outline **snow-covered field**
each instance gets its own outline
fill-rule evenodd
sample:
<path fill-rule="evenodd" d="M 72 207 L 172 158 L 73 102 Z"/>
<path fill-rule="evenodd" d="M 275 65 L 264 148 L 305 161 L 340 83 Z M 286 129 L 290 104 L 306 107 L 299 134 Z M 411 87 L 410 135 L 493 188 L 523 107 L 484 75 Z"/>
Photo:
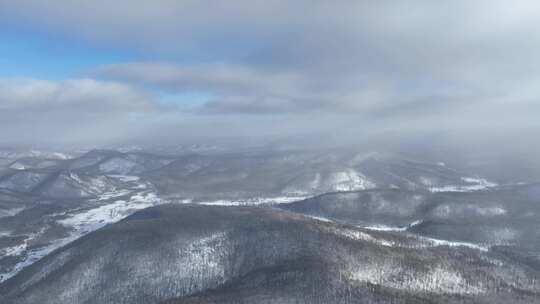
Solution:
<path fill-rule="evenodd" d="M 271 205 L 291 203 L 297 201 L 304 199 L 308 197 L 292 196 L 284 196 L 280 197 L 260 198 L 255 198 L 239 200 L 223 200 L 207 201 L 198 202 L 196 203 L 204 205 L 225 206 L 246 206 L 267 205 Z M 192 203 L 192 200 L 184 200 L 183 203 Z"/>
<path fill-rule="evenodd" d="M 54 250 L 63 246 L 75 240 L 81 236 L 73 234 L 68 237 L 56 240 L 52 242 L 45 246 L 35 249 L 28 249 L 28 243 L 40 235 L 38 234 L 31 235 L 31 236 L 25 239 L 24 243 L 13 247 L 8 248 L 1 254 L 7 256 L 22 256 L 22 260 L 15 265 L 10 271 L 4 273 L 0 273 L 0 283 L 12 277 L 26 267 L 32 264 L 48 254 Z"/>
<path fill-rule="evenodd" d="M 91 209 L 86 210 L 79 213 L 76 212 L 70 213 L 66 219 L 60 220 L 58 222 L 65 226 L 71 227 L 76 230 L 84 233 L 98 229 L 107 224 L 113 223 L 118 221 L 137 210 L 142 209 L 161 203 L 161 200 L 153 193 L 144 192 L 146 193 L 139 193 L 133 196 L 128 200 L 115 200 L 114 202 Z"/>
<path fill-rule="evenodd" d="M 71 230 L 68 236 L 54 240 L 42 247 L 29 249 L 28 244 L 33 240 L 37 238 L 45 232 L 45 228 L 35 233 L 28 236 L 21 244 L 3 249 L 0 253 L 1 256 L 17 256 L 22 259 L 8 272 L 4 273 L 0 273 L 0 282 L 4 281 L 13 276 L 26 267 L 40 259 L 54 250 L 106 225 L 117 222 L 138 210 L 166 202 L 157 196 L 149 183 L 143 182 L 137 177 L 131 176 L 111 176 L 127 183 L 127 189 L 117 189 L 101 194 L 98 198 L 90 200 L 84 207 L 77 209 L 69 210 L 60 214 L 54 214 L 51 219 Z"/>
<path fill-rule="evenodd" d="M 346 191 L 356 191 L 376 188 L 376 184 L 370 180 L 362 173 L 352 168 L 349 168 L 342 171 L 337 171 L 328 173 L 317 173 L 310 179 L 298 183 L 294 182 L 283 190 L 283 194 L 290 196 L 304 196 L 313 195 L 313 193 L 320 193 Z"/>
<path fill-rule="evenodd" d="M 362 227 L 362 228 L 370 230 L 379 231 L 391 231 L 404 232 L 413 227 L 418 225 L 422 223 L 422 220 L 417 220 L 406 226 L 398 227 L 394 227 L 383 225 L 363 226 Z"/>
<path fill-rule="evenodd" d="M 498 186 L 498 184 L 489 181 L 481 178 L 463 177 L 462 181 L 466 183 L 465 185 L 448 185 L 440 187 L 431 187 L 428 189 L 432 192 L 469 192 L 473 191 L 486 190 Z"/>

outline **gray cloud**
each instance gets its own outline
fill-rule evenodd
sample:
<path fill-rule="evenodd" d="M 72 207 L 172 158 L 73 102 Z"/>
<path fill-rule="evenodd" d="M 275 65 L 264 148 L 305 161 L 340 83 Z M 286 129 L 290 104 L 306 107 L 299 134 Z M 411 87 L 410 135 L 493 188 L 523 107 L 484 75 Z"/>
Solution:
<path fill-rule="evenodd" d="M 124 84 L 109 82 L 103 82 L 90 79 L 80 79 L 57 82 L 44 80 L 26 79 L 0 79 L 0 111 L 24 111 L 41 113 L 46 112 L 57 112 L 72 111 L 78 114 L 84 114 L 108 113 L 116 111 L 127 112 L 151 110 L 154 105 L 149 94 Z"/>
<path fill-rule="evenodd" d="M 87 76 L 148 90 L 157 88 L 173 93 L 200 91 L 211 93 L 212 99 L 190 112 L 212 114 L 195 117 L 185 113 L 175 118 L 168 116 L 167 121 L 191 125 L 201 133 L 212 133 L 209 121 L 225 125 L 235 118 L 237 127 L 221 128 L 213 133 L 243 132 L 248 128 L 255 136 L 276 127 L 267 120 L 278 119 L 285 134 L 320 128 L 323 121 L 327 130 L 345 130 L 353 135 L 396 130 L 407 132 L 459 130 L 459 137 L 467 133 L 485 136 L 508 129 L 528 128 L 529 134 L 538 129 L 540 86 L 540 3 L 530 0 L 428 1 L 255 1 L 213 2 L 160 0 L 152 1 L 27 1 L 0 1 L 0 25 L 23 24 L 30 29 L 59 35 L 100 47 L 140 52 L 147 61 L 98 67 Z"/>
<path fill-rule="evenodd" d="M 404 89 L 399 87 L 393 79 L 380 79 L 358 75 L 345 75 L 311 74 L 303 70 L 287 69 L 267 69 L 255 66 L 226 64 L 209 64 L 184 66 L 175 64 L 159 63 L 129 63 L 100 67 L 89 74 L 96 77 L 161 88 L 174 92 L 184 92 L 197 91 L 210 92 L 215 96 L 199 109 L 199 113 L 216 113 L 231 114 L 238 113 L 251 114 L 302 113 L 311 115 L 318 112 L 333 113 L 370 113 L 374 115 L 396 113 L 421 104 L 425 114 L 429 114 L 427 109 L 440 107 L 441 103 L 465 99 L 467 93 L 456 90 L 428 90 L 421 92 L 411 89 L 409 94 L 402 94 Z M 438 91 L 439 96 L 431 95 Z"/>
<path fill-rule="evenodd" d="M 117 136 L 119 134 L 125 135 L 125 130 L 121 130 L 128 124 L 136 125 L 137 117 L 161 112 L 161 107 L 154 102 L 151 94 L 124 84 L 86 79 L 78 79 L 62 81 L 53 81 L 30 79 L 0 79 L 0 126 L 3 130 L 1 139 L 19 143 L 38 140 L 52 142 L 59 142 L 63 140 L 81 142 Z"/>
<path fill-rule="evenodd" d="M 107 66 L 96 69 L 91 75 L 103 78 L 132 83 L 155 86 L 174 92 L 186 92 L 195 91 L 208 92 L 215 96 L 196 111 L 200 113 L 215 113 L 232 114 L 236 113 L 257 114 L 295 113 L 310 112 L 323 109 L 330 110 L 330 106 L 338 104 L 335 91 L 329 91 L 319 86 L 317 78 L 310 77 L 299 71 L 268 70 L 245 65 L 223 64 L 209 64 L 184 66 L 162 63 L 132 63 Z"/>

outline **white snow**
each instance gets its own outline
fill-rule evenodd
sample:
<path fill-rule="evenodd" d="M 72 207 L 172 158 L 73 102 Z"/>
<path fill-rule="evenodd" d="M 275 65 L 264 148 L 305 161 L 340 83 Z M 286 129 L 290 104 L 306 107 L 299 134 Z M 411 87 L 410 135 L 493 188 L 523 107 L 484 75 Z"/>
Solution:
<path fill-rule="evenodd" d="M 24 165 L 18 162 L 13 163 L 10 167 L 11 169 L 20 170 L 24 170 L 27 168 Z"/>
<path fill-rule="evenodd" d="M 392 227 L 381 225 L 370 226 L 364 227 L 360 227 L 362 228 L 375 231 L 387 231 L 404 232 L 405 236 L 412 237 L 420 242 L 413 247 L 419 248 L 426 247 L 437 247 L 441 246 L 456 247 L 466 247 L 472 249 L 483 251 L 488 251 L 489 247 L 467 242 L 451 241 L 433 238 L 417 235 L 418 234 L 407 233 L 408 229 L 422 223 L 420 219 L 419 221 L 416 221 L 405 227 Z M 404 246 L 399 244 L 395 244 L 399 246 Z"/>
<path fill-rule="evenodd" d="M 21 244 L 19 244 L 15 246 L 4 248 L 1 252 L 3 257 L 4 256 L 17 256 L 21 254 L 26 250 L 27 246 L 27 240 L 26 240 Z"/>
<path fill-rule="evenodd" d="M 140 180 L 140 178 L 139 176 L 121 175 L 110 174 L 106 176 L 118 179 L 124 182 L 135 182 Z"/>
<path fill-rule="evenodd" d="M 408 228 L 411 228 L 419 225 L 423 223 L 423 220 L 415 220 L 417 221 L 413 221 L 411 224 L 410 223 Z"/>
<path fill-rule="evenodd" d="M 0 231 L 0 237 L 2 237 L 11 236 L 12 234 L 12 232 L 11 231 L 3 230 L 5 231 Z"/>
<path fill-rule="evenodd" d="M 40 259 L 56 249 L 66 245 L 80 237 L 80 235 L 72 235 L 68 237 L 61 239 L 56 240 L 45 246 L 37 249 L 27 250 L 27 244 L 30 239 L 37 237 L 35 235 L 25 241 L 23 245 L 19 245 L 18 250 L 12 250 L 11 253 L 12 256 L 18 256 L 24 254 L 26 254 L 22 261 L 16 264 L 13 269 L 8 272 L 4 273 L 0 273 L 0 283 L 12 277 L 26 267 L 34 263 Z"/>
<path fill-rule="evenodd" d="M 107 224 L 116 222 L 131 214 L 137 210 L 164 203 L 165 202 L 150 190 L 132 192 L 129 190 L 119 190 L 111 192 L 105 193 L 99 196 L 95 201 L 97 202 L 109 200 L 113 198 L 130 195 L 129 200 L 116 200 L 111 203 L 99 206 L 95 208 L 83 210 L 77 210 L 74 212 L 69 212 L 66 219 L 58 221 L 61 225 L 72 227 L 77 231 L 88 232 L 93 231 L 102 227 Z M 142 183 L 138 188 L 148 189 L 149 185 Z M 138 179 L 125 178 L 131 181 L 138 181 Z"/>
<path fill-rule="evenodd" d="M 371 226 L 361 226 L 361 228 L 362 228 L 375 231 L 389 231 L 404 232 L 411 228 L 420 224 L 424 221 L 420 220 L 417 220 L 406 226 L 396 227 L 395 227 L 383 225 L 380 224 Z"/>
<path fill-rule="evenodd" d="M 326 222 L 333 222 L 333 221 L 327 218 L 318 216 L 309 216 L 309 217 L 319 221 Z"/>
<path fill-rule="evenodd" d="M 351 168 L 348 168 L 341 171 L 322 172 L 322 173 L 318 172 L 311 176 L 304 176 L 298 180 L 292 183 L 283 189 L 282 193 L 291 196 L 303 196 L 312 195 L 315 193 L 319 193 L 343 191 L 353 191 L 370 189 L 375 188 L 375 184 L 368 179 L 365 175 Z"/>
<path fill-rule="evenodd" d="M 494 216 L 503 215 L 507 213 L 506 209 L 505 209 L 501 207 L 478 207 L 475 209 L 480 215 L 487 216 Z"/>
<path fill-rule="evenodd" d="M 451 241 L 444 240 L 426 237 L 418 236 L 417 237 L 419 240 L 424 242 L 425 247 L 437 247 L 441 246 L 456 247 L 464 247 L 476 250 L 484 251 L 485 252 L 489 251 L 489 247 L 487 247 L 480 245 L 472 243 L 465 242 Z M 424 247 L 424 246 L 420 246 L 420 247 Z"/>
<path fill-rule="evenodd" d="M 187 255 L 188 264 L 195 269 L 210 268 L 209 272 L 220 273 L 223 278 L 224 276 L 224 268 L 219 259 L 219 250 L 221 246 L 218 246 L 227 240 L 227 234 L 224 232 L 219 232 L 206 237 L 202 238 L 192 243 L 184 250 Z"/>
<path fill-rule="evenodd" d="M 97 193 L 101 193 L 111 188 L 110 184 L 106 177 L 102 176 L 94 177 L 89 178 L 88 180 L 84 180 L 80 178 L 77 174 L 73 173 L 69 173 L 69 177 L 78 183 L 86 189 L 88 189 L 88 192 L 95 194 Z"/>
<path fill-rule="evenodd" d="M 465 185 L 448 185 L 440 187 L 430 187 L 430 192 L 468 192 L 475 191 L 484 190 L 498 186 L 498 184 L 494 183 L 482 178 L 462 177 L 462 181 L 466 183 Z"/>
<path fill-rule="evenodd" d="M 114 203 L 102 206 L 79 213 L 74 214 L 66 219 L 58 221 L 61 224 L 65 226 L 70 226 L 77 230 L 83 231 L 83 232 L 96 230 L 107 224 L 115 222 L 123 218 L 131 211 L 148 207 L 153 205 L 148 203 L 132 204 L 134 203 L 121 200 L 114 201 Z"/>
<path fill-rule="evenodd" d="M 507 210 L 497 205 L 485 206 L 481 206 L 473 204 L 453 205 L 444 204 L 436 207 L 432 212 L 433 216 L 445 219 L 461 217 L 474 215 L 481 217 L 494 217 L 503 215 L 507 213 Z"/>
<path fill-rule="evenodd" d="M 130 188 L 136 190 L 114 190 L 102 194 L 97 198 L 89 201 L 90 205 L 94 205 L 95 207 L 77 209 L 68 211 L 62 214 L 56 214 L 52 216 L 63 216 L 66 218 L 56 221 L 62 225 L 73 229 L 69 236 L 64 238 L 55 240 L 46 246 L 35 249 L 28 250 L 28 242 L 40 235 L 43 231 L 37 233 L 29 236 L 23 243 L 8 248 L 1 252 L 0 255 L 18 256 L 22 256 L 22 261 L 16 264 L 14 268 L 6 273 L 0 273 L 0 282 L 4 281 L 18 273 L 19 271 L 35 262 L 54 250 L 67 244 L 83 236 L 108 224 L 116 222 L 122 219 L 136 211 L 142 209 L 155 205 L 166 203 L 154 193 L 150 184 L 142 182 L 137 178 L 126 176 L 116 177 L 132 184 Z M 119 200 L 113 200 L 118 197 L 127 197 L 127 199 Z M 78 179 L 77 175 L 73 174 L 71 178 Z"/>
<path fill-rule="evenodd" d="M 422 223 L 422 220 L 417 220 L 405 227 L 392 227 L 383 225 L 363 226 L 357 226 L 361 228 L 374 231 L 399 232 L 403 232 L 405 236 L 410 237 L 419 241 L 414 244 L 413 248 L 436 247 L 442 246 L 455 247 L 466 247 L 472 249 L 483 251 L 488 251 L 489 247 L 484 246 L 472 243 L 455 241 L 450 241 L 427 237 L 411 233 L 405 232 L 409 229 Z M 356 230 L 348 229 L 335 229 L 334 232 L 348 237 L 354 239 L 370 241 L 378 243 L 385 246 L 412 247 L 403 244 L 382 239 L 378 239 L 366 233 Z M 324 222 L 335 222 L 326 218 L 322 218 Z M 312 216 L 308 216 L 308 217 L 321 220 L 321 218 Z"/>
<path fill-rule="evenodd" d="M 395 227 L 383 225 L 374 225 L 372 226 L 362 226 L 362 228 L 370 230 L 379 231 L 392 231 L 403 232 L 407 230 L 408 228 L 407 226 L 403 227 Z"/>
<path fill-rule="evenodd" d="M 57 152 L 55 152 L 51 154 L 52 158 L 65 160 L 70 159 L 73 157 L 71 156 L 63 153 Z"/>
<path fill-rule="evenodd" d="M 57 159 L 61 159 L 63 160 L 71 158 L 72 157 L 68 155 L 63 153 L 57 152 L 47 152 L 36 150 L 30 150 L 29 152 L 31 156 L 35 157 L 52 158 Z"/>
<path fill-rule="evenodd" d="M 101 171 L 107 174 L 108 173 L 123 174 L 127 174 L 137 166 L 135 162 L 122 158 L 115 157 L 100 164 L 99 167 L 100 171 Z"/>
<path fill-rule="evenodd" d="M 467 183 L 481 185 L 485 187 L 494 187 L 498 185 L 485 179 L 481 178 L 465 177 L 463 177 L 462 180 Z"/>
<path fill-rule="evenodd" d="M 517 230 L 507 227 L 502 227 L 498 228 L 486 228 L 482 231 L 486 241 L 490 244 L 497 245 L 512 245 L 518 237 L 519 238 L 521 233 Z"/>
<path fill-rule="evenodd" d="M 236 200 L 223 200 L 207 201 L 199 202 L 197 203 L 203 205 L 224 206 L 250 206 L 268 204 L 268 205 L 277 204 L 282 204 L 289 203 L 300 200 L 304 199 L 307 197 L 291 196 L 283 196 L 281 197 L 273 197 L 263 198 L 265 197 Z M 193 201 L 188 199 L 184 201 L 190 203 Z"/>
<path fill-rule="evenodd" d="M 19 208 L 4 209 L 0 210 L 0 218 L 13 216 L 16 215 L 26 209 L 23 207 L 17 207 Z"/>
<path fill-rule="evenodd" d="M 466 280 L 459 272 L 452 269 L 449 265 L 438 264 L 425 271 L 415 271 L 411 275 L 411 271 L 404 271 L 401 265 L 382 260 L 377 263 L 371 263 L 366 265 L 362 265 L 355 271 L 350 274 L 351 278 L 356 280 L 398 289 L 419 292 L 430 292 L 450 294 L 482 294 L 486 289 L 479 282 Z"/>
<path fill-rule="evenodd" d="M 395 245 L 393 242 L 387 240 L 376 238 L 369 234 L 365 232 L 358 230 L 341 227 L 330 226 L 326 228 L 328 228 L 331 233 L 348 238 L 353 240 L 364 241 L 375 243 L 387 247 L 391 247 Z"/>
<path fill-rule="evenodd" d="M 362 174 L 352 169 L 348 169 L 341 172 L 332 173 L 328 178 L 326 182 L 330 186 L 332 190 L 337 191 L 347 191 L 364 190 L 374 188 L 375 184 L 370 181 Z"/>

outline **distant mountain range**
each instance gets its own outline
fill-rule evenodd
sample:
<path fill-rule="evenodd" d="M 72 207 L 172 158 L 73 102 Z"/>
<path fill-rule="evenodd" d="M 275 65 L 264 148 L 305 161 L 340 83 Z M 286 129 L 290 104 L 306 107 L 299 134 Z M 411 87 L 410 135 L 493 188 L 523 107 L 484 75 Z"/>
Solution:
<path fill-rule="evenodd" d="M 0 153 L 0 283 L 0 303 L 237 303 L 508 303 L 534 303 L 539 298 L 540 244 L 539 204 L 540 186 L 534 183 L 514 183 L 499 185 L 473 173 L 453 169 L 442 163 L 423 162 L 388 153 L 358 153 L 338 151 L 203 151 L 178 154 L 155 154 L 136 150 L 132 151 L 94 150 L 83 153 Z"/>

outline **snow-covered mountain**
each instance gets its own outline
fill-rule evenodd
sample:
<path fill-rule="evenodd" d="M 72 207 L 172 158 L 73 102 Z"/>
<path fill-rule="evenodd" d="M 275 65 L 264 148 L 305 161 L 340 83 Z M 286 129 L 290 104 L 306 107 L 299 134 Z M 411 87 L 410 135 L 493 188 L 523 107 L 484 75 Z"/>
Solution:
<path fill-rule="evenodd" d="M 394 188 L 414 190 L 423 189 L 434 191 L 467 191 L 485 189 L 497 185 L 469 173 L 460 172 L 439 164 L 417 162 L 391 155 L 376 153 L 364 154 L 325 152 L 292 152 L 280 151 L 272 153 L 230 153 L 223 155 L 212 155 L 192 154 L 179 157 L 165 166 L 143 173 L 163 194 L 173 197 L 188 198 L 222 199 L 227 198 L 234 200 L 241 198 L 294 196 L 302 197 L 336 191 L 348 191 L 378 188 L 390 189 Z"/>
<path fill-rule="evenodd" d="M 516 186 L 500 186 L 472 173 L 460 172 L 440 163 L 425 163 L 390 154 L 374 153 L 365 154 L 330 151 L 260 151 L 163 155 L 130 150 L 124 152 L 107 150 L 93 150 L 71 158 L 28 156 L 3 162 L 0 169 L 0 281 L 6 281 L 6 286 L 24 276 L 24 269 L 57 254 L 55 250 L 63 246 L 73 246 L 81 237 L 121 220 L 138 210 L 166 203 L 210 205 L 199 210 L 210 213 L 207 217 L 197 212 L 201 222 L 213 221 L 212 212 L 224 212 L 223 217 L 234 216 L 218 206 L 275 206 L 302 214 L 302 226 L 317 227 L 323 223 L 339 234 L 358 241 L 371 240 L 382 231 L 388 234 L 376 244 L 385 247 L 396 242 L 416 242 L 413 247 L 452 247 L 452 255 L 467 249 L 482 252 L 479 257 L 499 249 L 535 265 L 529 254 L 536 252 L 536 242 L 525 242 L 526 238 L 538 239 L 531 221 L 538 210 L 529 207 L 530 215 L 522 212 L 540 193 L 522 192 L 523 200 L 513 205 Z M 350 275 L 342 287 L 360 293 L 343 299 L 354 302 L 360 294 L 377 299 L 382 295 L 351 282 L 395 288 L 406 297 L 418 295 L 416 291 L 412 292 L 401 281 L 389 283 L 388 278 L 369 281 L 364 274 Z M 223 283 L 244 286 L 243 275 L 267 271 L 249 266 L 237 276 L 222 275 Z M 439 284 L 439 277 L 449 273 L 445 270 L 427 281 L 407 283 L 435 290 L 447 288 Z M 246 227 L 233 225 L 235 231 L 252 228 L 262 235 L 271 235 L 274 230 L 252 223 Z M 179 296 L 178 301 L 189 300 L 183 296 L 191 295 L 190 301 L 197 301 L 197 297 L 188 292 L 195 289 L 181 285 L 184 291 L 172 294 L 172 298 Z M 298 216 L 275 210 L 269 213 L 271 221 L 283 217 L 296 221 Z M 9 300 L 29 294 L 26 290 L 6 287 Z M 296 275 L 310 277 L 317 268 L 309 264 Z M 214 295 L 204 293 L 208 285 L 202 281 L 197 283 L 204 299 L 213 299 Z M 201 242 L 211 244 L 205 249 L 214 252 L 214 239 L 202 238 Z M 486 227 L 498 236 L 487 240 Z M 335 280 L 335 273 L 325 273 L 323 278 Z M 279 248 L 296 245 L 288 243 L 271 245 Z M 270 280 L 280 280 L 282 273 L 276 277 L 264 274 Z M 504 193 L 502 201 L 495 200 L 497 195 L 491 193 Z M 278 256 L 286 257 L 291 251 L 284 249 Z M 262 284 L 256 287 L 266 291 L 271 285 Z M 301 254 L 312 257 L 313 248 Z M 250 216 L 259 216 L 258 211 L 249 211 Z M 290 284 L 299 288 L 299 281 L 293 280 Z M 496 227 L 500 220 L 506 221 L 504 226 Z M 317 234 L 317 237 L 328 238 L 328 234 Z M 317 261 L 328 262 L 326 256 Z M 47 273 L 47 281 L 55 282 Z M 413 254 L 424 255 L 424 250 Z M 463 288 L 474 288 L 464 283 Z M 329 296 L 326 289 L 321 295 Z M 255 291 L 256 299 L 262 295 Z M 315 282 L 312 287 L 322 287 Z"/>
<path fill-rule="evenodd" d="M 511 298 L 519 299 L 514 303 L 532 303 L 540 297 L 539 270 L 524 260 L 514 260 L 503 252 L 491 252 L 463 246 L 450 246 L 422 239 L 401 236 L 390 232 L 378 232 L 330 223 L 291 213 L 264 208 L 227 207 L 187 205 L 163 205 L 138 212 L 126 219 L 92 233 L 54 252 L 0 286 L 1 299 L 10 303 L 98 303 L 102 304 L 123 302 L 130 303 L 260 303 L 280 303 L 284 301 L 298 303 L 432 303 L 506 303 Z"/>
<path fill-rule="evenodd" d="M 392 230 L 444 240 L 476 244 L 486 247 L 503 246 L 509 250 L 528 253 L 540 263 L 540 223 L 536 217 L 540 212 L 538 197 L 540 193 L 540 184 L 502 186 L 488 191 L 454 192 L 436 192 L 394 189 L 375 189 L 367 191 L 359 191 L 325 194 L 289 204 L 279 205 L 279 208 L 333 221 L 376 230 Z"/>
<path fill-rule="evenodd" d="M 63 152 L 56 151 L 52 151 L 33 149 L 7 148 L 0 148 L 0 159 L 8 159 L 12 160 L 15 159 L 28 158 L 51 159 L 64 160 L 68 159 L 73 158 L 75 154 Z"/>
<path fill-rule="evenodd" d="M 137 210 L 164 203 L 156 194 L 152 185 L 133 176 L 115 176 L 95 177 L 89 180 L 82 180 L 72 172 L 70 176 L 59 176 L 52 185 L 38 195 L 34 194 L 27 195 L 7 190 L 0 190 L 0 282 L 12 277 L 25 267 L 33 263 L 54 250 L 86 234 L 111 223 L 117 222 Z M 49 191 L 55 192 L 55 195 L 50 195 Z M 89 191 L 81 193 L 72 191 Z"/>

